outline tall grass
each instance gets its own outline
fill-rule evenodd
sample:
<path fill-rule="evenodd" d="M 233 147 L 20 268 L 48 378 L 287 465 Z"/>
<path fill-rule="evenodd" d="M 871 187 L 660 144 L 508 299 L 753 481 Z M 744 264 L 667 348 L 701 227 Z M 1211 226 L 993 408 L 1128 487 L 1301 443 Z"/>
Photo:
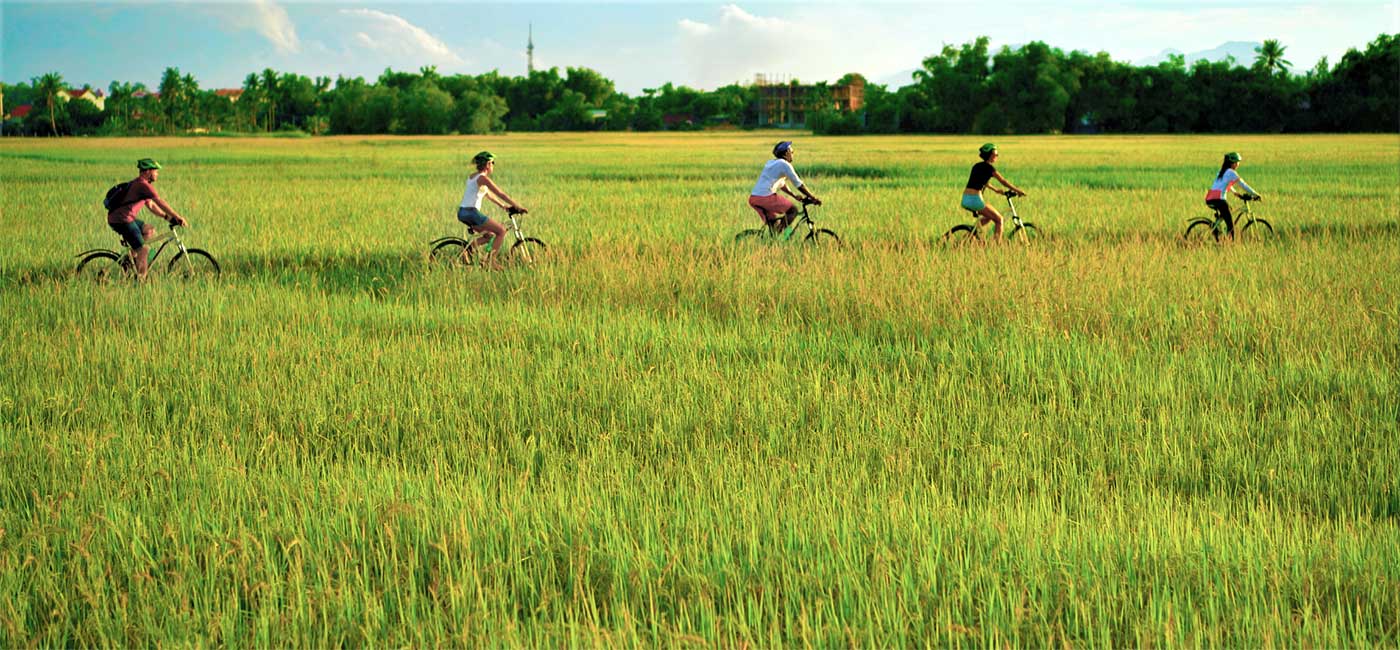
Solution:
<path fill-rule="evenodd" d="M 199 643 L 242 645 L 1054 645 L 1393 646 L 1400 642 L 1400 378 L 1400 255 L 1400 142 L 1347 137 L 1006 138 L 1001 169 L 1031 195 L 1017 204 L 1047 235 L 1033 246 L 941 247 L 935 237 L 963 218 L 956 200 L 980 138 L 798 138 L 797 167 L 827 203 L 816 215 L 850 244 L 842 251 L 731 243 L 732 234 L 756 221 L 744 200 L 774 135 L 512 135 L 493 138 L 257 140 L 0 141 L 4 225 L 13 246 L 0 263 L 0 371 L 0 646 Z M 142 287 L 85 285 L 67 277 L 77 251 L 113 243 L 97 204 L 146 155 L 162 160 L 161 193 L 195 223 L 185 237 L 226 264 L 221 281 L 189 285 L 159 275 Z M 443 273 L 424 264 L 427 240 L 461 230 L 452 218 L 470 156 L 482 148 L 499 155 L 498 181 L 532 210 L 525 227 L 552 245 L 548 264 L 498 273 Z M 1243 175 L 1269 198 L 1260 208 L 1280 231 L 1276 240 L 1190 247 L 1177 241 L 1226 149 L 1244 152 Z"/>

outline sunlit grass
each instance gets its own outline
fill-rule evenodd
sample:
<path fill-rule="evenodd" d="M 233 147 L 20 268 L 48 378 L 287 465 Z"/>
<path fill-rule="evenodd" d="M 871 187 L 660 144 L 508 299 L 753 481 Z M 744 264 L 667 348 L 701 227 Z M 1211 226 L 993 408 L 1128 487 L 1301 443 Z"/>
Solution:
<path fill-rule="evenodd" d="M 1354 137 L 999 138 L 1004 173 L 1032 194 L 1017 205 L 1046 235 L 1033 246 L 942 247 L 937 236 L 965 218 L 956 203 L 981 138 L 798 138 L 797 168 L 827 203 L 815 215 L 848 242 L 843 250 L 804 251 L 798 245 L 734 245 L 732 234 L 757 222 L 744 200 L 776 133 L 410 138 L 0 141 L 4 216 L 12 253 L 0 259 L 0 372 L 0 646 L 211 642 L 270 645 L 620 644 L 1055 645 L 1394 646 L 1400 637 L 1400 399 L 1399 141 Z M 83 285 L 68 278 L 77 251 L 116 243 L 99 210 L 101 195 L 145 155 L 166 164 L 159 190 L 195 223 L 185 238 L 217 255 L 227 270 L 221 281 L 187 286 L 160 275 L 143 287 Z M 525 229 L 552 245 L 548 263 L 499 273 L 443 273 L 425 265 L 428 240 L 462 230 L 452 217 L 471 155 L 483 148 L 499 156 L 498 182 L 530 208 Z M 1279 229 L 1275 240 L 1189 246 L 1178 240 L 1227 149 L 1244 153 L 1243 176 L 1268 199 L 1257 209 Z"/>

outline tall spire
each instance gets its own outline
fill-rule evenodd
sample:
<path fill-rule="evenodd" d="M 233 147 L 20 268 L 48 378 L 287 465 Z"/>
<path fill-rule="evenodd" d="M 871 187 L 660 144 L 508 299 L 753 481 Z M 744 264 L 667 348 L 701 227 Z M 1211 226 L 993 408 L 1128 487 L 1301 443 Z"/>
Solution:
<path fill-rule="evenodd" d="M 529 35 L 527 43 L 527 67 L 528 73 L 534 73 L 533 51 L 534 51 L 532 31 L 532 23 L 529 24 Z"/>

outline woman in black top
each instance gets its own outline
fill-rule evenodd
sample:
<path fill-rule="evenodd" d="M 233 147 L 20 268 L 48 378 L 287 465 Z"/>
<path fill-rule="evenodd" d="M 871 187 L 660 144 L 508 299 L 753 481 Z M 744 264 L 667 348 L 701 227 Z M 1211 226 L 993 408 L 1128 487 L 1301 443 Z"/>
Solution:
<path fill-rule="evenodd" d="M 1013 196 L 1024 196 L 1025 192 L 1013 185 L 998 172 L 993 165 L 999 157 L 996 146 L 990 142 L 980 147 L 979 152 L 982 161 L 973 166 L 961 203 L 962 207 L 972 211 L 981 217 L 978 221 L 979 226 L 983 226 L 990 222 L 994 223 L 994 235 L 1000 238 L 1002 231 L 1002 217 L 998 211 L 984 201 L 981 194 L 983 189 L 990 189 L 994 192 L 1005 195 L 1009 193 Z M 989 185 L 989 181 L 994 178 L 1008 189 L 1003 191 Z"/>

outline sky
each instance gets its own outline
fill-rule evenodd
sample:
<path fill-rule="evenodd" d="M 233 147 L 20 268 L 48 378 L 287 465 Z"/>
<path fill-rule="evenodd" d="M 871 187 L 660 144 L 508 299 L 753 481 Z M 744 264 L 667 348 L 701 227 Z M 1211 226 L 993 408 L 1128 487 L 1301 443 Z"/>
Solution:
<path fill-rule="evenodd" d="M 1280 40 L 1296 71 L 1310 69 L 1322 55 L 1335 64 L 1349 47 L 1361 49 L 1381 33 L 1400 33 L 1400 0 L 1121 2 L 1057 0 L 882 2 L 511 2 L 310 0 L 295 3 L 276 0 L 109 0 L 101 2 L 0 2 L 0 80 L 16 84 L 48 72 L 59 72 L 70 85 L 107 88 L 112 81 L 143 82 L 154 89 L 167 66 L 195 76 L 202 88 L 238 88 L 247 74 L 268 68 L 310 76 L 377 78 L 386 68 L 411 71 L 434 65 L 441 74 L 526 73 L 526 38 L 533 28 L 536 69 L 589 66 L 616 82 L 618 90 L 634 95 L 666 82 L 704 89 L 753 80 L 755 74 L 828 82 L 857 71 L 873 82 L 903 85 L 923 58 L 985 34 L 995 49 L 1040 40 L 1060 49 L 1106 52 L 1119 61 L 1138 62 L 1170 49 L 1186 52 L 1209 50 L 1229 41 Z"/>

